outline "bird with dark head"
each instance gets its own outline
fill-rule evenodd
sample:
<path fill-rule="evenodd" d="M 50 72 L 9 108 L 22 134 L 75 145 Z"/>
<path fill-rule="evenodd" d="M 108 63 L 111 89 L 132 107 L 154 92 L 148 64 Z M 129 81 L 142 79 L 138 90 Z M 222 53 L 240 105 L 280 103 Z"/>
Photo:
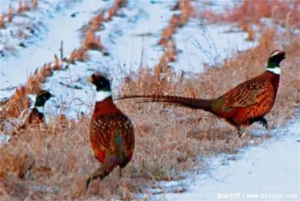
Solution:
<path fill-rule="evenodd" d="M 30 125 L 37 125 L 43 123 L 44 123 L 44 106 L 47 101 L 52 97 L 54 97 L 55 96 L 48 91 L 46 90 L 42 90 L 38 93 L 37 93 L 35 101 L 34 106 L 31 111 L 29 115 L 26 119 L 24 124 L 18 128 L 20 129 L 24 129 L 28 127 Z"/>
<path fill-rule="evenodd" d="M 261 74 L 253 78 L 238 85 L 219 97 L 214 99 L 205 99 L 166 95 L 130 95 L 117 98 L 118 99 L 141 98 L 143 102 L 163 102 L 195 109 L 201 109 L 209 112 L 225 120 L 232 125 L 237 128 L 240 138 L 245 131 L 245 127 L 250 125 L 255 122 L 259 122 L 268 130 L 268 123 L 264 116 L 270 112 L 274 104 L 279 85 L 280 75 L 281 71 L 280 66 L 280 62 L 286 58 L 284 51 L 276 50 L 270 54 L 268 61 L 266 70 Z"/>
<path fill-rule="evenodd" d="M 96 101 L 89 128 L 90 141 L 92 149 L 97 160 L 102 164 L 99 169 L 98 169 L 90 175 L 86 183 L 86 188 L 87 190 L 91 181 L 98 178 L 101 180 L 107 176 L 115 167 L 119 166 L 119 176 L 122 177 L 122 170 L 131 160 L 133 155 L 135 142 L 134 131 L 132 123 L 130 119 L 117 108 L 113 101 L 112 96 L 110 81 L 105 77 L 99 73 L 94 73 L 87 79 L 96 87 Z"/>

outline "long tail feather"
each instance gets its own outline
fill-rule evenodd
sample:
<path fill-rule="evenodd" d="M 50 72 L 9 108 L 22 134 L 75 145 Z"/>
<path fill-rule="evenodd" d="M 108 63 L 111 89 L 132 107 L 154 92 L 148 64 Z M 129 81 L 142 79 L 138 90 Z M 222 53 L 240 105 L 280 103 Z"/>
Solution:
<path fill-rule="evenodd" d="M 92 180 L 99 178 L 100 180 L 104 179 L 107 175 L 109 175 L 112 170 L 119 164 L 120 160 L 118 156 L 114 154 L 111 154 L 105 161 L 101 166 L 101 167 L 97 169 L 94 173 L 90 175 L 86 183 L 86 190 L 87 190 L 89 185 Z"/>
<path fill-rule="evenodd" d="M 168 103 L 181 106 L 187 107 L 195 109 L 202 109 L 207 111 L 211 111 L 211 107 L 213 100 L 207 99 L 200 99 L 185 97 L 178 96 L 160 95 L 130 95 L 128 96 L 122 96 L 115 99 L 115 100 L 128 99 L 134 98 L 138 98 L 143 99 L 138 103 L 149 102 L 161 102 Z"/>

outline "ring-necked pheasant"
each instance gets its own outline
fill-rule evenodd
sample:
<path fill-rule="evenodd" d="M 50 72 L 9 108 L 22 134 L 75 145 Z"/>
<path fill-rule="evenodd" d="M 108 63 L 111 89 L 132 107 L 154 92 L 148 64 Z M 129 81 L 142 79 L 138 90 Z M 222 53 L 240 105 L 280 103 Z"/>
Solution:
<path fill-rule="evenodd" d="M 279 83 L 281 70 L 279 65 L 282 60 L 285 59 L 285 52 L 277 50 L 270 54 L 265 72 L 251 79 L 240 84 L 223 95 L 215 99 L 200 99 L 177 96 L 159 95 L 133 95 L 120 97 L 116 99 L 142 98 L 144 102 L 164 102 L 196 109 L 202 109 L 211 113 L 221 118 L 223 118 L 232 125 L 237 128 L 240 138 L 244 131 L 243 126 L 248 126 L 255 122 L 259 122 L 268 130 L 268 125 L 267 121 L 264 117 L 272 108 L 275 101 Z"/>
<path fill-rule="evenodd" d="M 131 161 L 134 150 L 135 139 L 133 126 L 130 119 L 117 108 L 113 101 L 110 83 L 108 79 L 99 73 L 93 73 L 87 80 L 96 86 L 96 101 L 89 129 L 90 141 L 95 157 L 102 164 L 100 168 L 90 175 L 86 183 L 86 188 L 87 190 L 91 181 L 97 178 L 101 180 L 109 174 L 117 166 L 119 166 L 119 176 L 122 177 L 122 169 Z"/>
<path fill-rule="evenodd" d="M 44 106 L 47 100 L 48 100 L 52 97 L 54 97 L 55 96 L 48 91 L 46 90 L 41 90 L 37 95 L 35 101 L 34 106 L 31 111 L 29 115 L 26 119 L 24 124 L 18 128 L 20 129 L 24 129 L 28 127 L 30 125 L 44 123 Z"/>

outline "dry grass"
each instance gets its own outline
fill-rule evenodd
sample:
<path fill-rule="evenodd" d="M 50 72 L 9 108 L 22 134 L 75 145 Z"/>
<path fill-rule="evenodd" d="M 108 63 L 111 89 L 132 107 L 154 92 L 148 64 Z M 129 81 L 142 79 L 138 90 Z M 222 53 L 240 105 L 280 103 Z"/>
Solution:
<path fill-rule="evenodd" d="M 25 47 L 25 41 L 35 36 L 39 33 L 41 29 L 45 28 L 43 23 L 37 20 L 32 21 L 28 21 L 30 11 L 31 12 L 35 12 L 38 10 L 44 8 L 37 6 L 39 5 L 38 0 L 18 0 L 18 6 L 13 7 L 10 3 L 7 12 L 2 13 L 0 17 L 0 29 L 9 29 L 13 27 L 10 31 L 11 39 L 7 40 L 8 41 L 1 42 L 4 47 L 0 54 L 5 55 L 13 54 L 18 51 L 18 46 Z M 57 4 L 57 7 L 65 8 L 76 2 L 75 0 L 66 1 Z M 17 45 L 12 43 L 14 39 L 17 39 L 21 42 Z M 15 19 L 17 16 L 25 19 L 20 21 L 20 19 Z M 45 1 L 41 4 L 46 3 Z"/>
<path fill-rule="evenodd" d="M 117 171 L 115 171 L 102 181 L 92 181 L 88 194 L 84 192 L 86 177 L 100 165 L 94 157 L 89 144 L 88 129 L 90 114 L 85 115 L 76 123 L 57 117 L 52 117 L 48 127 L 39 129 L 30 128 L 12 137 L 10 143 L 1 146 L 0 169 L 0 197 L 4 200 L 82 200 L 115 199 L 128 200 L 137 199 L 137 193 L 143 193 L 146 201 L 151 195 L 150 188 L 162 188 L 157 185 L 156 181 L 170 181 L 179 180 L 185 177 L 187 172 L 196 170 L 201 172 L 206 167 L 198 158 L 210 156 L 223 152 L 228 153 L 236 153 L 238 148 L 246 146 L 251 139 L 255 144 L 271 136 L 267 134 L 261 137 L 253 135 L 254 129 L 264 129 L 259 125 L 254 125 L 248 128 L 249 134 L 242 139 L 238 139 L 234 129 L 226 123 L 207 113 L 188 109 L 168 106 L 161 104 L 138 104 L 132 100 L 119 102 L 117 104 L 134 122 L 136 137 L 136 148 L 133 161 L 125 168 L 123 178 L 119 179 Z M 205 73 L 193 75 L 186 78 L 184 74 L 178 75 L 171 71 L 163 71 L 158 68 L 153 72 L 146 68 L 142 69 L 135 75 L 129 75 L 119 89 L 124 94 L 142 94 L 146 93 L 167 94 L 173 94 L 205 98 L 217 97 L 238 84 L 264 71 L 269 53 L 275 49 L 282 49 L 286 51 L 288 58 L 282 62 L 282 73 L 279 91 L 274 108 L 267 116 L 271 129 L 282 125 L 293 116 L 295 109 L 300 107 L 300 82 L 298 77 L 299 69 L 300 41 L 297 35 L 279 35 L 271 28 L 261 33 L 259 44 L 256 48 L 234 55 L 217 68 L 208 68 Z M 46 65 L 32 77 L 29 86 L 33 87 L 37 81 L 36 75 L 40 74 L 45 75 L 51 68 Z"/>
<path fill-rule="evenodd" d="M 246 0 L 240 5 L 231 12 L 226 18 L 226 20 L 233 22 L 239 21 L 251 23 L 256 22 L 254 23 L 259 23 L 261 18 L 272 18 L 276 22 L 284 25 L 286 18 L 289 18 L 289 24 L 299 26 L 299 22 L 300 18 L 298 9 L 300 5 L 300 0 L 288 1 L 283 1 L 279 0 L 271 1 L 256 1 L 254 2 L 250 0 Z"/>
<path fill-rule="evenodd" d="M 102 52 L 106 50 L 105 49 L 100 40 L 100 37 L 95 36 L 95 33 L 91 31 L 88 31 L 87 35 L 86 33 L 86 38 L 84 40 L 82 44 L 83 49 L 86 50 L 97 50 Z"/>
<path fill-rule="evenodd" d="M 101 42 L 100 37 L 95 35 L 95 32 L 100 30 L 101 28 L 102 23 L 108 22 L 109 21 L 116 15 L 117 15 L 118 10 L 127 5 L 127 0 L 114 0 L 114 2 L 112 6 L 107 9 L 105 15 L 103 10 L 98 11 L 98 14 L 90 20 L 88 24 L 82 28 L 83 32 L 83 34 L 82 47 L 84 51 L 91 50 L 97 50 L 103 53 L 103 55 L 108 56 L 109 56 L 109 54 L 107 50 L 103 45 Z"/>
<path fill-rule="evenodd" d="M 197 11 L 197 15 L 202 18 L 204 18 L 212 22 L 221 23 L 235 23 L 244 31 L 248 32 L 248 36 L 247 40 L 253 41 L 256 34 L 261 32 L 268 28 L 270 24 L 263 19 L 272 19 L 272 23 L 277 26 L 285 28 L 289 31 L 300 28 L 300 18 L 299 11 L 300 1 L 298 0 L 282 1 L 284 0 L 264 1 L 259 1 L 246 0 L 238 2 L 238 0 L 233 8 L 227 8 L 226 14 L 215 13 L 209 9 L 202 9 L 206 8 L 203 4 L 199 4 Z"/>
<path fill-rule="evenodd" d="M 126 6 L 127 2 L 127 0 L 114 0 L 114 2 L 112 6 L 108 8 L 106 12 L 107 12 L 106 14 L 107 18 L 106 16 L 105 21 L 110 21 L 112 18 L 113 17 L 117 14 L 118 10 L 121 9 L 121 8 Z"/>
<path fill-rule="evenodd" d="M 274 22 L 284 26 L 287 20 L 290 25 L 297 26 L 299 29 L 299 23 L 300 17 L 298 13 L 299 11 L 298 9 L 300 4 L 300 0 L 295 0 L 285 1 L 281 0 L 267 1 L 259 1 L 245 0 L 240 2 L 236 2 L 236 5 L 232 8 L 227 8 L 226 14 L 217 14 L 208 9 L 204 10 L 200 14 L 201 16 L 206 18 L 215 22 L 219 22 L 224 21 L 228 22 L 249 23 L 261 24 L 261 19 L 266 18 L 273 19 Z"/>
<path fill-rule="evenodd" d="M 7 16 L 8 18 L 8 22 L 12 22 L 13 13 L 13 9 L 11 5 L 9 5 Z"/>
<path fill-rule="evenodd" d="M 31 128 L 13 137 L 10 143 L 2 146 L 0 150 L 2 154 L 0 172 L 2 195 L 7 198 L 20 200 L 27 199 L 32 200 L 41 198 L 54 200 L 61 199 L 86 199 L 95 197 L 124 199 L 130 200 L 134 198 L 136 192 L 148 193 L 142 188 L 149 187 L 155 187 L 155 181 L 170 181 L 182 179 L 185 171 L 200 170 L 205 166 L 199 165 L 197 158 L 202 155 L 212 155 L 216 151 L 234 153 L 233 147 L 242 146 L 246 143 L 247 139 L 240 141 L 233 135 L 228 142 L 226 135 L 230 133 L 230 129 L 226 131 L 220 128 L 213 129 L 217 134 L 222 131 L 222 135 L 214 135 L 215 142 L 208 138 L 204 140 L 191 135 L 193 131 L 200 132 L 204 129 L 208 132 L 207 122 L 199 122 L 197 115 L 187 115 L 190 111 L 161 112 L 160 110 L 154 110 L 152 105 L 142 110 L 138 110 L 136 114 L 129 112 L 126 108 L 122 109 L 128 113 L 135 123 L 136 139 L 136 149 L 134 160 L 125 168 L 124 177 L 120 180 L 116 171 L 101 182 L 96 180 L 92 184 L 88 194 L 84 195 L 85 181 L 89 173 L 96 169 L 99 164 L 93 156 L 89 143 L 87 130 L 89 121 L 88 117 L 77 123 L 71 128 L 67 125 L 61 128 L 61 124 L 54 119 L 46 130 L 35 130 Z M 175 124 L 183 129 L 176 129 Z M 179 119 L 175 116 L 184 116 Z"/>
<path fill-rule="evenodd" d="M 4 29 L 5 27 L 5 15 L 3 12 L 0 18 L 0 29 Z"/>
<path fill-rule="evenodd" d="M 31 0 L 33 10 L 34 8 L 35 10 L 38 6 L 38 0 Z"/>

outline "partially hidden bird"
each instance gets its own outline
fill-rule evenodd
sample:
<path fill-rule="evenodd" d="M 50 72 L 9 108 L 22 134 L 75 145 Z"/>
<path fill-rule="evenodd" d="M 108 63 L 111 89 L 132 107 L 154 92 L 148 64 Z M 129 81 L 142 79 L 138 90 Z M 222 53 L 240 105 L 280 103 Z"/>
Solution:
<path fill-rule="evenodd" d="M 281 69 L 280 66 L 280 62 L 285 59 L 285 52 L 280 50 L 275 50 L 270 55 L 268 61 L 266 70 L 261 74 L 238 85 L 221 96 L 214 99 L 205 99 L 184 97 L 180 96 L 164 95 L 125 95 L 115 99 L 143 98 L 141 102 L 163 102 L 195 109 L 202 109 L 224 119 L 238 130 L 239 138 L 245 133 L 245 128 L 255 122 L 259 122 L 268 130 L 268 122 L 264 116 L 271 111 L 274 104 L 279 85 Z"/>
<path fill-rule="evenodd" d="M 46 102 L 52 97 L 54 97 L 55 96 L 48 91 L 46 90 L 41 90 L 41 91 L 37 93 L 35 100 L 34 106 L 31 111 L 29 115 L 26 119 L 23 125 L 20 126 L 19 129 L 26 129 L 28 126 L 33 125 L 37 125 L 45 122 L 44 115 L 44 107 Z"/>
<path fill-rule="evenodd" d="M 134 151 L 135 142 L 134 129 L 131 120 L 113 103 L 110 81 L 103 75 L 97 72 L 88 77 L 88 81 L 92 83 L 96 88 L 96 101 L 89 128 L 90 142 L 92 149 L 97 160 L 102 164 L 99 169 L 92 173 L 87 180 L 86 185 L 86 190 L 87 190 L 91 181 L 98 178 L 101 180 L 111 173 L 115 167 L 119 166 L 119 176 L 122 177 L 122 170 L 132 159 Z"/>

